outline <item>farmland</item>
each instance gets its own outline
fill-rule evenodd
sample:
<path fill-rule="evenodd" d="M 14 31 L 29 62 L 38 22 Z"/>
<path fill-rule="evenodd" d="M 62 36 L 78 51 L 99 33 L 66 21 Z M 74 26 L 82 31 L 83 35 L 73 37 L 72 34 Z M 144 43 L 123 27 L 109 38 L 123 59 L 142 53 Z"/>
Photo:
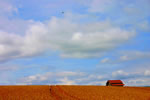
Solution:
<path fill-rule="evenodd" d="M 0 100 L 53 100 L 51 96 L 50 95 L 49 90 L 49 86 L 0 86 Z"/>
<path fill-rule="evenodd" d="M 103 86 L 91 86 L 69 85 L 60 85 L 52 86 L 54 85 L 48 86 L 49 85 L 39 86 L 34 85 L 32 86 L 0 86 L 0 100 L 150 100 L 150 88 L 148 87 L 117 87 L 107 86 L 109 87 Z"/>

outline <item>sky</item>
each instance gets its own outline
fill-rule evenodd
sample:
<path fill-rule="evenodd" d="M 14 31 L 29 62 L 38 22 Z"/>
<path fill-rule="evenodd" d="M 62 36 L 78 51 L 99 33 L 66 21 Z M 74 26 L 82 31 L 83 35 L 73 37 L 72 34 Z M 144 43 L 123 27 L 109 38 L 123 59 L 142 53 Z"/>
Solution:
<path fill-rule="evenodd" d="M 150 86 L 150 12 L 150 0 L 0 0 L 0 80 L 0 85 L 54 85 L 58 84 L 73 85 L 105 85 L 107 80 L 122 80 L 126 86 Z"/>

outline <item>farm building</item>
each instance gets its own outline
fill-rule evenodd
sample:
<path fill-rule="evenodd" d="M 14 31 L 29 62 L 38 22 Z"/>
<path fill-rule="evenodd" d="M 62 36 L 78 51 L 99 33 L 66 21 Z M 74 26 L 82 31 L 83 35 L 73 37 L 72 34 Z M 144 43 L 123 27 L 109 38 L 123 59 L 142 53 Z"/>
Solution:
<path fill-rule="evenodd" d="M 120 80 L 109 80 L 106 82 L 106 86 L 124 86 L 123 82 Z"/>

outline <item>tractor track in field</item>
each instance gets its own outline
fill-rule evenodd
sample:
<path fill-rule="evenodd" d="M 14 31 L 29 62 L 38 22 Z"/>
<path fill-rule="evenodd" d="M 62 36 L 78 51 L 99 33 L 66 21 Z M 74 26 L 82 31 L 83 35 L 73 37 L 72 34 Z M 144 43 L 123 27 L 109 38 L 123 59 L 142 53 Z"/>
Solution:
<path fill-rule="evenodd" d="M 77 97 L 72 95 L 71 95 L 63 90 L 61 87 L 56 85 L 57 86 L 50 86 L 50 92 L 52 96 L 53 97 L 57 100 L 63 100 L 63 98 L 58 95 L 58 93 L 62 95 L 66 96 L 73 100 L 82 100 Z M 57 90 L 57 94 L 56 92 Z"/>
<path fill-rule="evenodd" d="M 57 95 L 54 90 L 54 87 L 52 86 L 51 85 L 49 89 L 50 91 L 50 95 L 56 100 L 62 100 L 62 98 Z"/>

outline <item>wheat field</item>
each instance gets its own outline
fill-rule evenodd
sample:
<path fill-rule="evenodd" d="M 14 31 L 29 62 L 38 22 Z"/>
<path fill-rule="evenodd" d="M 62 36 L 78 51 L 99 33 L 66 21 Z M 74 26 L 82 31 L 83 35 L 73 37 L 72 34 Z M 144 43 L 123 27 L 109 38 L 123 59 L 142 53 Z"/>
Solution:
<path fill-rule="evenodd" d="M 53 100 L 51 95 L 50 94 L 49 90 L 49 86 L 0 86 L 0 100 Z"/>
<path fill-rule="evenodd" d="M 103 86 L 89 86 L 71 85 L 50 85 L 52 86 L 44 85 L 32 85 L 30 86 L 0 86 L 0 100 L 150 100 L 150 88 L 148 87 L 121 87 Z"/>

